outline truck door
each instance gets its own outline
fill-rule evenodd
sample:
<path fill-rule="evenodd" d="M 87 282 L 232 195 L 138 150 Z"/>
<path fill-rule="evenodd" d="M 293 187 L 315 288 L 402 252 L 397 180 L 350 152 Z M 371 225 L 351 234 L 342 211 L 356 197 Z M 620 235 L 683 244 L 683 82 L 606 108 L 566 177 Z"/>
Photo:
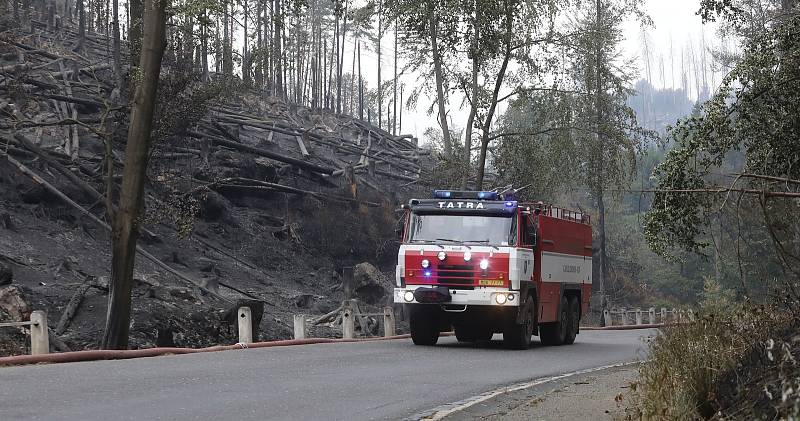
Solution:
<path fill-rule="evenodd" d="M 535 225 L 533 225 L 530 215 L 520 215 L 520 231 L 521 237 L 520 246 L 518 249 L 518 256 L 520 279 L 524 281 L 528 281 L 532 280 L 534 269 L 534 250 L 537 233 Z"/>

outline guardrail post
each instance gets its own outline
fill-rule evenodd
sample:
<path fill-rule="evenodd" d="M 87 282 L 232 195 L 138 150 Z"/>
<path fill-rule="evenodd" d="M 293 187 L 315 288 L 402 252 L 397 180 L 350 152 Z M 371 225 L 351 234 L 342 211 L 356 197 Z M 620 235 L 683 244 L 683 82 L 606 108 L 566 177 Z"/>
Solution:
<path fill-rule="evenodd" d="M 625 308 L 621 308 L 621 324 L 624 325 L 628 325 L 628 318 L 627 309 Z"/>
<path fill-rule="evenodd" d="M 641 325 L 643 320 L 642 311 L 639 307 L 638 309 L 637 307 L 635 315 L 636 319 L 636 323 L 637 325 Z"/>
<path fill-rule="evenodd" d="M 679 322 L 683 322 L 684 316 L 684 310 L 682 309 L 678 311 L 678 318 Z"/>
<path fill-rule="evenodd" d="M 603 312 L 603 321 L 604 321 L 603 325 L 606 326 L 612 326 L 613 324 L 613 320 L 610 311 L 606 308 Z"/>
<path fill-rule="evenodd" d="M 252 335 L 252 313 L 250 307 L 243 306 L 238 309 L 238 323 L 239 343 L 249 344 L 253 342 Z"/>
<path fill-rule="evenodd" d="M 387 337 L 395 336 L 395 323 L 394 310 L 392 306 L 384 306 L 383 316 L 384 332 L 384 336 Z"/>
<path fill-rule="evenodd" d="M 343 303 L 342 324 L 342 334 L 344 339 L 353 339 L 355 335 L 354 318 L 353 311 L 348 299 Z"/>
<path fill-rule="evenodd" d="M 661 322 L 662 324 L 666 324 L 668 322 L 667 317 L 667 309 L 662 307 L 660 311 L 661 317 Z"/>
<path fill-rule="evenodd" d="M 672 308 L 671 312 L 672 314 L 672 321 L 679 321 L 678 312 L 676 308 Z"/>
<path fill-rule="evenodd" d="M 688 311 L 687 309 L 687 314 L 689 321 L 695 321 L 695 316 L 693 310 L 689 309 Z"/>
<path fill-rule="evenodd" d="M 306 339 L 306 319 L 304 314 L 295 314 L 293 320 L 294 339 Z"/>
<path fill-rule="evenodd" d="M 30 320 L 33 324 L 30 326 L 31 338 L 31 354 L 34 355 L 45 354 L 49 353 L 49 333 L 47 323 L 47 317 L 45 311 L 37 310 L 31 313 Z"/>
<path fill-rule="evenodd" d="M 656 317 L 655 308 L 651 307 L 648 311 L 648 319 L 650 324 L 655 324 L 656 322 Z"/>

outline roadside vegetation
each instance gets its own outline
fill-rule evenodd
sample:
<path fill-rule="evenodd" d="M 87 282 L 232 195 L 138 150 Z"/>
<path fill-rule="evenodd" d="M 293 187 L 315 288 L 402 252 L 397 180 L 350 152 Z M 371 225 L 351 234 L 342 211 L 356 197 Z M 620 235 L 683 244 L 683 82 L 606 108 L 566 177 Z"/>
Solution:
<path fill-rule="evenodd" d="M 645 236 L 653 252 L 673 261 L 689 254 L 713 258 L 715 275 L 706 278 L 698 319 L 693 322 L 664 328 L 651 342 L 649 360 L 642 365 L 629 414 L 630 419 L 663 420 L 712 419 L 774 420 L 798 420 L 800 411 L 800 229 L 796 219 L 800 205 L 800 108 L 800 16 L 797 1 L 761 2 L 727 1 L 704 1 L 699 13 L 707 20 L 718 20 L 724 32 L 743 41 L 740 54 L 730 58 L 731 69 L 716 93 L 691 116 L 681 120 L 667 134 L 674 146 L 652 173 L 656 182 L 651 208 L 644 220 Z M 727 255 L 719 251 L 731 246 L 736 253 Z"/>
<path fill-rule="evenodd" d="M 650 342 L 650 360 L 640 367 L 640 378 L 633 388 L 634 395 L 628 415 L 628 419 L 663 420 L 718 419 L 799 419 L 800 410 L 800 314 L 788 310 L 798 302 L 785 302 L 769 305 L 760 305 L 749 302 L 737 303 L 712 281 L 708 281 L 700 315 L 694 322 L 665 328 Z"/>

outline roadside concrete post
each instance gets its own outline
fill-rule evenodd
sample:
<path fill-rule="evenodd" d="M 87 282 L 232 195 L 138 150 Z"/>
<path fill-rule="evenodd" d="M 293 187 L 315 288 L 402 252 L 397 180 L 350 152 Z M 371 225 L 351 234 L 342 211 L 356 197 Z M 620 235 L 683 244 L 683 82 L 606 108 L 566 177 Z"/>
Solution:
<path fill-rule="evenodd" d="M 656 322 L 656 317 L 655 308 L 651 307 L 650 309 L 649 307 L 648 315 L 649 323 L 651 324 L 655 324 Z"/>
<path fill-rule="evenodd" d="M 660 312 L 661 314 L 661 322 L 662 324 L 666 324 L 668 322 L 667 317 L 667 309 L 662 307 Z"/>
<path fill-rule="evenodd" d="M 238 321 L 239 343 L 249 344 L 253 342 L 252 335 L 252 313 L 250 307 L 243 306 L 238 309 Z"/>
<path fill-rule="evenodd" d="M 301 314 L 295 314 L 293 321 L 294 339 L 306 339 L 306 324 L 305 315 Z"/>
<path fill-rule="evenodd" d="M 395 323 L 394 310 L 392 306 L 384 306 L 383 316 L 384 332 L 384 336 L 387 337 L 395 336 Z"/>
<path fill-rule="evenodd" d="M 353 339 L 355 330 L 354 323 L 353 311 L 348 299 L 343 303 L 342 324 L 342 334 L 344 339 Z"/>
<path fill-rule="evenodd" d="M 621 324 L 623 325 L 627 325 L 629 324 L 628 319 L 627 309 L 625 308 L 623 308 L 619 311 L 621 311 Z"/>
<path fill-rule="evenodd" d="M 613 324 L 613 320 L 610 311 L 606 308 L 603 312 L 603 316 L 604 326 L 612 326 Z"/>
<path fill-rule="evenodd" d="M 687 312 L 688 320 L 692 322 L 695 321 L 695 316 L 693 310 L 689 309 Z"/>
<path fill-rule="evenodd" d="M 681 309 L 679 310 L 678 311 L 678 319 L 681 324 L 684 320 L 684 311 L 685 310 Z"/>
<path fill-rule="evenodd" d="M 672 308 L 671 312 L 672 314 L 672 321 L 679 321 L 678 312 L 676 308 Z"/>
<path fill-rule="evenodd" d="M 643 321 L 642 309 L 638 308 L 637 307 L 635 315 L 636 319 L 636 323 L 637 325 L 641 325 Z"/>
<path fill-rule="evenodd" d="M 49 333 L 47 323 L 47 317 L 45 311 L 37 310 L 31 313 L 30 320 L 33 324 L 30 326 L 31 338 L 31 355 L 49 354 Z"/>

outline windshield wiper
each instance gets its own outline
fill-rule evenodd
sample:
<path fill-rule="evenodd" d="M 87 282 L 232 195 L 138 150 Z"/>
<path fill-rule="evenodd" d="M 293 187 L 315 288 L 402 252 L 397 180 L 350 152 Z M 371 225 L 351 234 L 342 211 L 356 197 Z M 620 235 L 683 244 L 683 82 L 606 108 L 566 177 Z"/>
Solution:
<path fill-rule="evenodd" d="M 436 241 L 446 241 L 455 243 L 465 247 L 468 249 L 471 249 L 464 241 L 452 239 L 441 238 L 437 238 Z"/>
<path fill-rule="evenodd" d="M 411 243 L 431 243 L 438 240 L 422 239 L 412 239 L 408 241 Z M 443 249 L 445 248 L 442 245 L 433 243 L 435 245 Z"/>
<path fill-rule="evenodd" d="M 473 243 L 477 243 L 486 244 L 495 249 L 499 251 L 500 249 L 496 245 L 490 244 L 488 239 L 484 240 L 468 240 L 464 241 L 464 243 L 468 242 Z M 465 244 L 464 244 L 465 246 L 467 245 Z"/>

